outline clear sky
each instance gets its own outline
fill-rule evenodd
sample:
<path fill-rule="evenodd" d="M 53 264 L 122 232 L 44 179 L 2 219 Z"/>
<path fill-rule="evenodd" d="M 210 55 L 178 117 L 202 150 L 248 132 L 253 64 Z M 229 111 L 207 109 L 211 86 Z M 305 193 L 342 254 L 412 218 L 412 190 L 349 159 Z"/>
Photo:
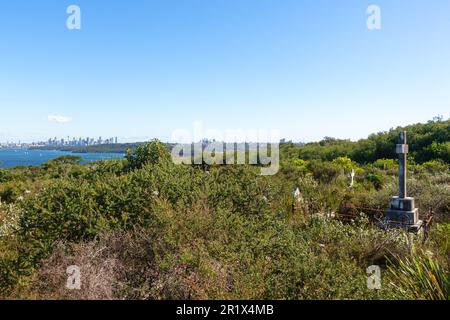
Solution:
<path fill-rule="evenodd" d="M 0 3 L 0 141 L 15 140 L 29 141 L 57 136 L 118 136 L 121 141 L 143 140 L 155 137 L 167 141 L 175 129 L 193 130 L 193 121 L 202 121 L 204 127 L 222 130 L 229 128 L 258 128 L 279 130 L 281 136 L 296 141 L 318 140 L 325 136 L 356 139 L 397 126 L 430 120 L 438 114 L 450 118 L 450 0 L 200 0 L 72 0 L 15 0 Z M 368 31 L 366 7 L 376 3 L 381 8 L 382 30 Z M 76 3 L 81 9 L 81 30 L 66 29 L 67 7 Z"/>

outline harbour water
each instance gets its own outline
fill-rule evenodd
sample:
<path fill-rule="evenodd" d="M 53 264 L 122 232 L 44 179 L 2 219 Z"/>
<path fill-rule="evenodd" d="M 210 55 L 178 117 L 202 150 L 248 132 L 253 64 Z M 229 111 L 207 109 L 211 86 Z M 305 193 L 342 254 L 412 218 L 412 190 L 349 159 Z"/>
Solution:
<path fill-rule="evenodd" d="M 111 159 L 120 159 L 124 157 L 124 154 L 114 153 L 76 153 L 53 150 L 41 150 L 19 149 L 0 149 L 0 168 L 11 168 L 19 166 L 38 166 L 48 161 L 62 156 L 71 155 L 83 157 L 82 163 L 85 163 L 95 161 Z"/>

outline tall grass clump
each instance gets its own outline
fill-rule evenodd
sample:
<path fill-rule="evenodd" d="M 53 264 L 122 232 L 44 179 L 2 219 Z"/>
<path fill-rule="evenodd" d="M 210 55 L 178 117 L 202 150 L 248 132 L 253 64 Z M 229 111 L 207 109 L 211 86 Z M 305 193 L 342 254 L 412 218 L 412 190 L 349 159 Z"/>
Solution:
<path fill-rule="evenodd" d="M 412 256 L 398 259 L 395 266 L 391 265 L 388 269 L 393 278 L 392 285 L 397 288 L 403 298 L 410 297 L 415 299 L 440 300 L 450 300 L 450 275 L 449 271 L 430 255 L 423 252 L 420 252 Z"/>

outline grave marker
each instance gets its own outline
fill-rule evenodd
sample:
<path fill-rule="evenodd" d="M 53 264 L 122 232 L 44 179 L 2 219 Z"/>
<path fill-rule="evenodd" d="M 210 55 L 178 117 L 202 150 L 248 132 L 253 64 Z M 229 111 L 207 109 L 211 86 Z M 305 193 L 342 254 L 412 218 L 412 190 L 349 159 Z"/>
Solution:
<path fill-rule="evenodd" d="M 420 230 L 422 226 L 422 222 L 419 218 L 418 208 L 415 208 L 415 202 L 413 197 L 407 197 L 407 155 L 409 151 L 407 140 L 407 134 L 405 130 L 399 134 L 399 143 L 396 147 L 396 151 L 399 156 L 398 192 L 400 194 L 391 198 L 389 207 L 386 211 L 384 225 L 388 228 L 404 228 L 416 232 Z"/>

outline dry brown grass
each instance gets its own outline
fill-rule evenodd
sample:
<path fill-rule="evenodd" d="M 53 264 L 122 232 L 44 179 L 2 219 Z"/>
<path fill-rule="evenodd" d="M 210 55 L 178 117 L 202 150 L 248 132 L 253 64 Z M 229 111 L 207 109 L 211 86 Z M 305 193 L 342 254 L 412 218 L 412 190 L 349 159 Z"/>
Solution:
<path fill-rule="evenodd" d="M 117 273 L 122 267 L 113 250 L 106 244 L 101 242 L 97 244 L 90 243 L 79 244 L 68 246 L 63 243 L 59 244 L 50 259 L 48 259 L 36 275 L 37 291 L 38 296 L 43 299 L 115 299 L 114 295 Z M 66 287 L 68 276 L 66 272 L 67 268 L 72 265 L 79 266 L 81 274 L 81 290 L 71 290 Z"/>

